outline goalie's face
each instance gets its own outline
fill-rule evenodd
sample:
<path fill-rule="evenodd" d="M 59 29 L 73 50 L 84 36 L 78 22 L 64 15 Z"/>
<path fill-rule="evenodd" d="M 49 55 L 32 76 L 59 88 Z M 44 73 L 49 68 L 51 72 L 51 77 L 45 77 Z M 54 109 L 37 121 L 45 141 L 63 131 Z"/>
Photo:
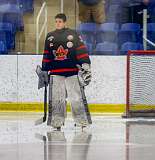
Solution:
<path fill-rule="evenodd" d="M 56 18 L 55 21 L 55 25 L 56 29 L 61 29 L 65 28 L 66 24 L 67 23 L 62 20 L 64 19 Z"/>

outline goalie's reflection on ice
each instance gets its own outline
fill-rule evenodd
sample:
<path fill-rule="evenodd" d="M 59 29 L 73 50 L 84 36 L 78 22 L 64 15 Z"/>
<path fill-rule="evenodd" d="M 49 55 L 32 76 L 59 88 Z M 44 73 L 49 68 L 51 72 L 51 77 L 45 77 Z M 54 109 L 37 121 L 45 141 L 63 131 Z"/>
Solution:
<path fill-rule="evenodd" d="M 155 160 L 155 119 L 140 119 L 142 118 L 134 119 L 123 119 L 119 117 L 107 117 L 93 116 L 93 125 L 89 128 L 85 128 L 83 132 L 79 129 L 74 127 L 71 118 L 66 120 L 66 127 L 61 130 L 64 132 L 56 131 L 52 131 L 52 129 L 48 127 L 44 124 L 39 126 L 34 126 L 34 118 L 29 120 L 25 115 L 24 119 L 17 120 L 16 121 L 17 117 L 13 117 L 11 119 L 0 116 L 0 124 L 1 128 L 0 137 L 0 160 Z"/>
<path fill-rule="evenodd" d="M 51 132 L 47 132 L 47 135 L 41 135 L 37 133 L 35 135 L 36 138 L 42 140 L 44 145 L 44 160 L 80 160 L 86 160 L 89 147 L 89 144 L 91 140 L 92 135 L 86 132 L 75 133 L 73 140 L 72 139 L 71 143 L 67 143 L 64 132 L 57 131 L 53 131 Z"/>

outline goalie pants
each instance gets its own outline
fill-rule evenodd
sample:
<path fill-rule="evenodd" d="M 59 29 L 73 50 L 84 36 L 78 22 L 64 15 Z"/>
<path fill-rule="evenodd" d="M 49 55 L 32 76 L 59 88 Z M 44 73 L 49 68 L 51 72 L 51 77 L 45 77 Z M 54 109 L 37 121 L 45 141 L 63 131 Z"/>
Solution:
<path fill-rule="evenodd" d="M 91 120 L 90 114 L 88 108 L 87 102 L 85 97 L 83 87 L 81 87 L 78 78 L 78 76 L 76 75 L 68 77 L 61 76 L 57 75 L 52 75 L 50 76 L 49 89 L 49 111 L 47 125 L 50 125 L 54 127 L 58 127 L 63 125 L 65 120 L 66 114 L 66 98 L 70 101 L 72 114 L 75 122 L 78 126 L 79 123 L 79 125 L 83 123 L 90 124 L 92 123 Z M 57 120 L 60 123 L 56 124 Z"/>

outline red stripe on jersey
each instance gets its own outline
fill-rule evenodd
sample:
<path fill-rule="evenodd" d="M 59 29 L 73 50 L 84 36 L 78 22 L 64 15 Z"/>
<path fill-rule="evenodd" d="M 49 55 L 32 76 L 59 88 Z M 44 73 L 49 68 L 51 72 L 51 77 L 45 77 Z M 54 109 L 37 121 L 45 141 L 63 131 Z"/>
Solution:
<path fill-rule="evenodd" d="M 42 63 L 43 62 L 47 63 L 50 62 L 52 61 L 48 59 L 43 59 Z"/>
<path fill-rule="evenodd" d="M 75 49 L 78 50 L 82 49 L 86 49 L 88 48 L 84 45 L 82 45 L 77 48 Z"/>
<path fill-rule="evenodd" d="M 76 58 L 79 59 L 84 58 L 88 58 L 89 57 L 88 54 L 80 54 L 82 55 L 77 55 Z"/>
<path fill-rule="evenodd" d="M 44 50 L 44 54 L 49 54 L 49 51 L 48 50 Z"/>
<path fill-rule="evenodd" d="M 78 71 L 78 68 L 64 68 L 62 69 L 58 69 L 50 70 L 50 72 L 54 73 L 67 72 L 71 72 Z"/>

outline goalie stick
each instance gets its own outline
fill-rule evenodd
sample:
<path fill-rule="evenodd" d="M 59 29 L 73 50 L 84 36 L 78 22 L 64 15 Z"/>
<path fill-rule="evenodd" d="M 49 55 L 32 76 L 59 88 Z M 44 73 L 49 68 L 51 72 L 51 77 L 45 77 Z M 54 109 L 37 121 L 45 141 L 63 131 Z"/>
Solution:
<path fill-rule="evenodd" d="M 80 82 L 83 80 L 79 80 L 83 78 L 80 78 L 80 77 L 78 74 L 77 78 L 78 76 L 78 80 L 80 87 L 80 89 L 81 93 L 84 106 L 84 107 L 88 121 L 89 124 L 92 124 L 92 121 L 90 113 L 88 106 L 87 100 L 85 95 L 85 91 L 83 90 L 85 90 L 85 86 L 84 82 Z M 79 65 L 77 65 L 78 69 L 81 70 L 82 70 L 82 67 Z M 83 128 L 82 129 L 83 131 Z"/>
<path fill-rule="evenodd" d="M 92 121 L 90 113 L 88 106 L 87 100 L 85 95 L 84 88 L 85 90 L 84 86 L 81 85 L 79 81 L 80 87 L 80 88 L 82 96 L 84 107 L 88 121 L 89 124 L 92 124 Z"/>
<path fill-rule="evenodd" d="M 45 82 L 44 96 L 44 116 L 41 118 L 35 121 L 35 125 L 39 125 L 45 122 L 47 117 L 47 85 Z"/>

